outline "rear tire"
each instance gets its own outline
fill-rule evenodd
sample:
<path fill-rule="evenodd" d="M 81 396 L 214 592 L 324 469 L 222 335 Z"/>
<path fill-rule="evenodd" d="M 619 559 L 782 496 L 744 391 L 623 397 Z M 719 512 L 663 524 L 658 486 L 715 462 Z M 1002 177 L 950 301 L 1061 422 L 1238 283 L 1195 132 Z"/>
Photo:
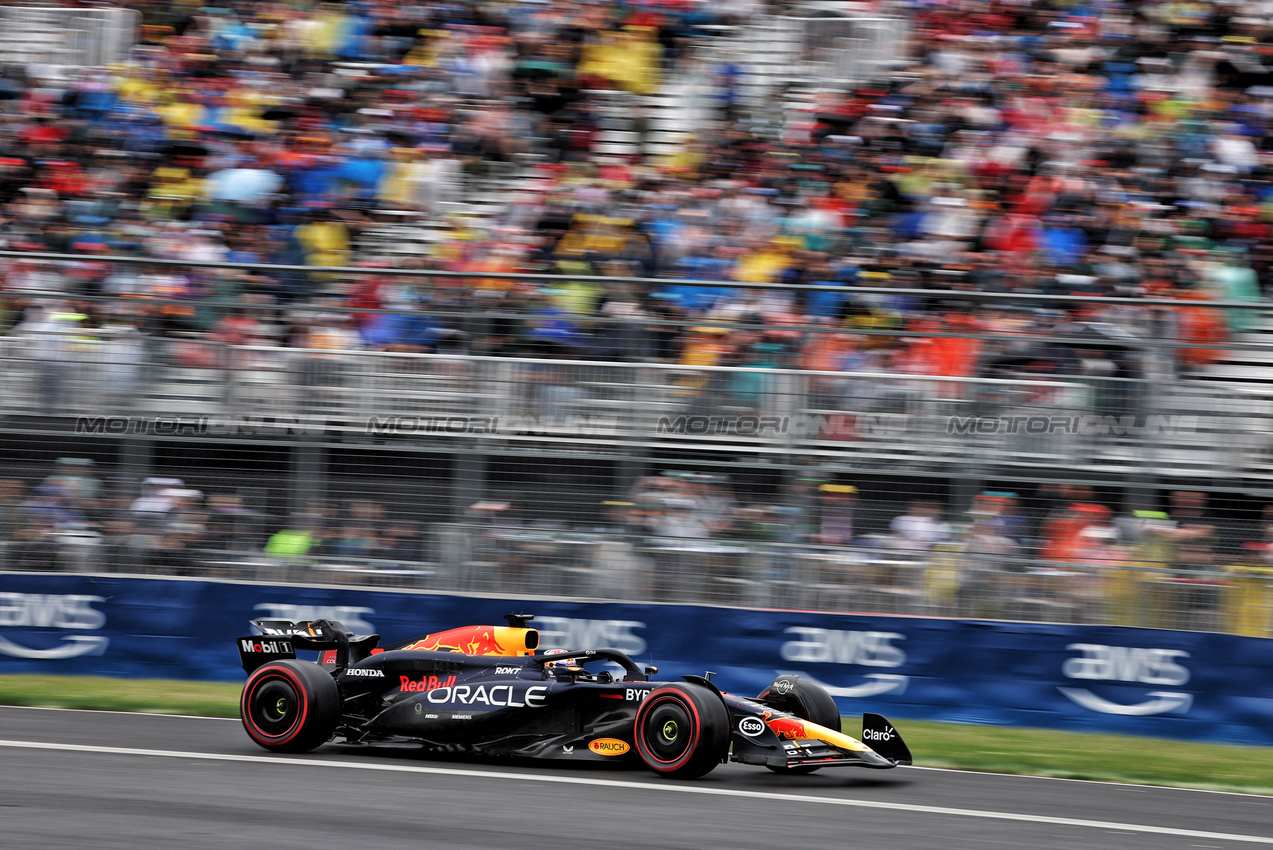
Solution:
<path fill-rule="evenodd" d="M 332 737 L 339 719 L 340 701 L 338 687 L 330 674 L 316 664 L 295 660 L 282 660 L 267 664 L 253 672 L 244 687 L 240 701 L 241 718 L 245 729 L 254 742 L 266 749 L 278 752 L 307 752 L 325 743 Z"/>
<path fill-rule="evenodd" d="M 646 765 L 655 772 L 671 778 L 692 779 L 705 775 L 724 759 L 728 750 L 730 735 L 728 713 L 720 698 L 708 689 L 697 685 L 676 683 L 659 687 L 641 702 L 635 720 L 634 738 L 638 752 Z"/>

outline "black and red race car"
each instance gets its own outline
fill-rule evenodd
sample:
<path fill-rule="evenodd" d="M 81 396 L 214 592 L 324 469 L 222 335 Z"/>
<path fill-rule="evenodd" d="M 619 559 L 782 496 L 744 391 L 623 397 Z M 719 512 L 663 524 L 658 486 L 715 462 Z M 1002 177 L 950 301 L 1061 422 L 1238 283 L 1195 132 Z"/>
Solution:
<path fill-rule="evenodd" d="M 839 710 L 825 690 L 792 674 L 779 676 L 756 698 L 723 693 L 707 675 L 651 681 L 658 668 L 641 667 L 618 649 L 538 650 L 539 633 L 528 625 L 531 615 L 507 615 L 508 626 L 463 626 L 380 649 L 378 635 L 357 636 L 336 621 L 253 620 L 261 635 L 238 638 L 239 653 L 248 678 L 241 696 L 241 719 L 250 738 L 267 750 L 305 752 L 326 743 L 414 742 L 431 751 L 559 760 L 642 763 L 665 777 L 699 778 L 726 760 L 761 765 L 780 773 L 805 773 L 831 766 L 886 768 L 912 763 L 911 754 L 894 726 L 880 714 L 863 714 L 862 741 L 841 732 Z M 318 661 L 297 660 L 296 650 L 318 651 Z"/>

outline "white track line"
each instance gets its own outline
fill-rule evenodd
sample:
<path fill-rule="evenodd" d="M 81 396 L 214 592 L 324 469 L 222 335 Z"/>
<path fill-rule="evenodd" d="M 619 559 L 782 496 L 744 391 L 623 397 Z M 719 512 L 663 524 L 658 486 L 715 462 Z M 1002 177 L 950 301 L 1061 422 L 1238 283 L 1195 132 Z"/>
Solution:
<path fill-rule="evenodd" d="M 68 712 L 88 713 L 135 717 L 158 717 L 200 720 L 227 721 L 235 723 L 241 723 L 239 718 L 214 717 L 201 715 L 176 714 L 138 711 L 121 711 L 42 706 L 4 705 L 0 705 L 0 710 L 19 709 L 17 710 Z"/>
<path fill-rule="evenodd" d="M 1240 797 L 1250 797 L 1268 800 L 1269 796 L 1265 794 L 1167 785 L 1155 785 L 1143 783 L 1120 782 L 1030 774 L 1015 774 L 980 770 L 972 768 L 949 768 L 913 765 L 907 769 L 922 771 L 961 774 L 967 776 L 980 776 L 1004 778 L 1018 780 L 1040 780 L 1052 782 L 1082 784 L 1159 791 L 1174 791 Z"/>
<path fill-rule="evenodd" d="M 1267 795 L 1250 793 L 1246 791 L 1223 791 L 1210 788 L 1188 788 L 1182 785 L 1149 785 L 1142 783 L 1119 783 L 1098 779 L 1074 779 L 1068 776 L 1041 776 L 1033 774 L 1000 774 L 996 771 L 965 769 L 958 767 L 929 767 L 921 765 L 912 765 L 907 770 L 923 770 L 939 774 L 958 774 L 966 776 L 998 776 L 1004 779 L 1038 779 L 1056 783 L 1076 783 L 1082 785 L 1098 785 L 1116 788 L 1138 788 L 1156 791 L 1188 791 L 1193 794 L 1219 794 L 1225 797 L 1253 797 L 1264 799 Z M 179 720 L 217 720 L 221 723 L 243 723 L 237 718 L 215 718 L 202 714 L 161 714 L 148 711 L 116 711 L 100 709 L 66 709 L 45 705 L 0 705 L 0 711 L 8 709 L 21 709 L 25 711 L 78 711 L 85 714 L 119 714 L 141 718 L 175 718 Z"/>
<path fill-rule="evenodd" d="M 545 774 L 524 774 L 499 771 L 314 759 L 279 756 L 221 754 L 9 740 L 0 740 L 1 748 L 41 750 L 125 756 L 141 756 L 301 767 L 305 769 L 328 768 L 559 784 L 609 787 L 629 790 L 766 800 L 963 817 L 1152 834 L 1273 846 L 1273 837 L 1221 833 L 1146 825 L 901 803 L 855 800 L 820 796 L 719 788 L 670 782 L 653 783 Z"/>

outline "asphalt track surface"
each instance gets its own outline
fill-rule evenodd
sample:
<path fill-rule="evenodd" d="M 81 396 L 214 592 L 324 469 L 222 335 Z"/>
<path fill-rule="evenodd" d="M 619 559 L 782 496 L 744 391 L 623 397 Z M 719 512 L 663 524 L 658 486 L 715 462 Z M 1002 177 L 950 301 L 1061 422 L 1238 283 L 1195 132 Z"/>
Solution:
<path fill-rule="evenodd" d="M 1273 799 L 1258 796 L 907 768 L 888 771 L 828 770 L 806 777 L 780 777 L 758 768 L 726 764 L 694 783 L 663 780 L 646 771 L 429 760 L 410 750 L 328 746 L 302 756 L 276 756 L 252 745 L 237 721 L 103 712 L 0 708 L 0 848 L 313 848 L 426 847 L 453 850 L 533 850 L 537 848 L 752 848 L 766 850 L 843 847 L 912 850 L 939 848 L 1074 850 L 1078 848 L 1253 848 L 1273 846 Z"/>

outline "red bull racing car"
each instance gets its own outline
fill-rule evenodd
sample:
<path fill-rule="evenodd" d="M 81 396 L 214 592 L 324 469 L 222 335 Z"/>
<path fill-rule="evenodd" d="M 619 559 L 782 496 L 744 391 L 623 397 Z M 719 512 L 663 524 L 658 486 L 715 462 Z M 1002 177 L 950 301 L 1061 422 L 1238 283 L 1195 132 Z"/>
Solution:
<path fill-rule="evenodd" d="M 838 708 L 825 690 L 792 674 L 780 676 L 753 699 L 723 692 L 706 676 L 685 676 L 680 680 L 651 680 L 658 668 L 641 667 L 618 649 L 539 650 L 539 633 L 528 625 L 530 615 L 508 615 L 508 626 L 466 626 L 381 648 L 378 635 L 357 636 L 335 621 L 253 620 L 262 634 L 237 639 L 240 655 L 248 677 L 241 696 L 241 718 L 249 737 L 267 750 L 302 753 L 329 742 L 356 744 L 383 742 L 415 743 L 430 751 L 558 760 L 641 763 L 667 777 L 695 778 L 730 760 L 795 775 L 833 766 L 888 768 L 912 763 L 910 751 L 893 725 L 879 714 L 863 714 L 862 741 L 842 733 Z M 317 650 L 318 662 L 296 659 L 296 650 Z"/>

